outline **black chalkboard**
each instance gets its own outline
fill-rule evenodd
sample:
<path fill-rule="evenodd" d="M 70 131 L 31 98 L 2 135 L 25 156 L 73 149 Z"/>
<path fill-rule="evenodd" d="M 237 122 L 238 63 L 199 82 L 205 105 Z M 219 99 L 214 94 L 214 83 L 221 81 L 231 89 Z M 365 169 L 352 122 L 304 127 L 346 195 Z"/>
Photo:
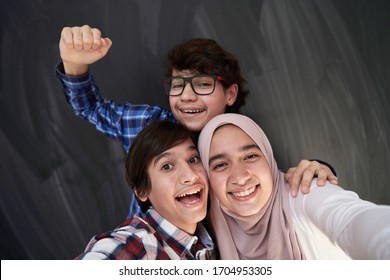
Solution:
<path fill-rule="evenodd" d="M 249 99 L 242 112 L 254 118 L 265 130 L 273 144 L 276 157 L 282 170 L 297 164 L 300 159 L 319 158 L 332 164 L 337 170 L 341 185 L 357 192 L 363 198 L 381 204 L 390 204 L 390 189 L 387 185 L 390 168 L 390 19 L 390 2 L 386 0 L 350 0 L 292 1 L 288 0 L 248 1 L 206 0 L 202 1 L 162 0 L 105 1 L 101 0 L 67 1 L 52 0 L 36 1 L 0 1 L 0 144 L 1 150 L 0 173 L 0 259 L 71 259 L 81 253 L 92 236 L 115 227 L 126 217 L 130 191 L 124 176 L 124 152 L 121 144 L 105 137 L 84 121 L 74 116 L 63 95 L 61 86 L 54 74 L 54 67 L 59 61 L 58 41 L 62 27 L 87 24 L 97 27 L 114 42 L 106 58 L 90 67 L 104 96 L 118 102 L 128 101 L 169 106 L 162 90 L 162 80 L 165 68 L 164 59 L 168 50 L 174 45 L 186 39 L 199 36 L 214 38 L 225 48 L 237 55 L 251 92 Z"/>

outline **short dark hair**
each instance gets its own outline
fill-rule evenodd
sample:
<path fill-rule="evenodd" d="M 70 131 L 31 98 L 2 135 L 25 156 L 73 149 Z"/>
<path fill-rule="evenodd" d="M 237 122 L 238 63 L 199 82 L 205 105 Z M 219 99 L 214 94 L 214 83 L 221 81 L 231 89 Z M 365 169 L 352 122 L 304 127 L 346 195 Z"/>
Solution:
<path fill-rule="evenodd" d="M 153 122 L 144 128 L 135 138 L 128 153 L 125 164 L 126 178 L 129 185 L 140 196 L 144 196 L 149 194 L 152 188 L 150 178 L 148 172 L 147 172 L 149 165 L 155 157 L 190 138 L 195 144 L 195 140 L 193 134 L 184 125 L 165 120 L 159 120 Z M 145 211 L 151 206 L 149 200 L 145 202 L 140 201 L 136 195 L 139 204 L 142 210 Z"/>
<path fill-rule="evenodd" d="M 201 74 L 210 74 L 222 76 L 224 79 L 222 83 L 225 89 L 234 84 L 238 84 L 238 92 L 237 99 L 233 105 L 227 107 L 225 113 L 238 113 L 240 107 L 245 104 L 245 97 L 249 94 L 249 90 L 245 88 L 246 80 L 241 76 L 241 72 L 238 60 L 234 55 L 223 49 L 214 39 L 200 38 L 195 38 L 186 41 L 174 47 L 168 54 L 168 65 L 166 74 L 168 77 L 172 75 L 173 68 L 179 71 L 186 70 L 191 70 Z"/>

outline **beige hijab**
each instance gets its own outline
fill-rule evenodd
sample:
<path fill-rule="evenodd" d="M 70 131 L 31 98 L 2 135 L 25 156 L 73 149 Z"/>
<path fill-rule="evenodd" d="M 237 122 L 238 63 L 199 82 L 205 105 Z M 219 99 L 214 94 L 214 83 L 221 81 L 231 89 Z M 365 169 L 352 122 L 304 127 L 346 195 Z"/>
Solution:
<path fill-rule="evenodd" d="M 252 138 L 262 151 L 269 164 L 272 173 L 273 181 L 273 189 L 270 199 L 260 212 L 248 217 L 244 217 L 234 213 L 220 204 L 212 189 L 210 191 L 210 213 L 209 217 L 214 231 L 221 259 L 302 259 L 301 252 L 297 240 L 294 228 L 288 199 L 288 195 L 290 187 L 284 179 L 284 174 L 278 170 L 271 146 L 266 136 L 260 127 L 252 120 L 245 116 L 237 114 L 228 113 L 222 114 L 212 119 L 204 128 L 199 136 L 198 145 L 199 150 L 202 161 L 207 172 L 209 173 L 209 153 L 212 136 L 217 128 L 225 124 L 233 124 L 242 129 L 248 136 Z"/>

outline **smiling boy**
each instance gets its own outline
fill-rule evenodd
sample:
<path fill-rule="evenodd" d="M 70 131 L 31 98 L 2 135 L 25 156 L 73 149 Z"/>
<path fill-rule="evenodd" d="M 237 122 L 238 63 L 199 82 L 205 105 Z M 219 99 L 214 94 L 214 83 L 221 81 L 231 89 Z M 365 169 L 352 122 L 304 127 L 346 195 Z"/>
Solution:
<path fill-rule="evenodd" d="M 128 219 L 116 229 L 92 238 L 84 252 L 76 259 L 126 259 L 149 260 L 174 259 L 215 259 L 214 246 L 212 240 L 201 222 L 205 217 L 207 212 L 208 182 L 207 174 L 204 169 L 191 132 L 186 129 L 183 125 L 166 121 L 156 121 L 148 126 L 138 134 L 130 148 L 126 162 L 126 176 L 129 184 L 133 190 L 142 209 L 147 213 L 143 216 L 136 215 Z"/>

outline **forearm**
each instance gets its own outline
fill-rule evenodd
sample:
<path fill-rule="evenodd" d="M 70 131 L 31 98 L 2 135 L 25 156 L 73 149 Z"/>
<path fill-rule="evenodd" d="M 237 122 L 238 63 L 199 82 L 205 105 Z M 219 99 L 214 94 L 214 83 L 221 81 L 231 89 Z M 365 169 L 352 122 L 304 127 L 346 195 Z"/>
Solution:
<path fill-rule="evenodd" d="M 380 206 L 370 202 L 362 200 L 353 192 L 345 190 L 337 186 L 328 184 L 323 187 L 312 187 L 309 195 L 301 196 L 302 202 L 302 211 L 320 230 L 326 234 L 331 241 L 335 243 L 347 253 L 351 258 L 358 259 L 390 259 L 390 206 Z"/>
<path fill-rule="evenodd" d="M 81 76 L 76 77 L 67 75 L 64 71 L 64 64 L 61 62 L 56 66 L 55 71 L 56 74 L 63 87 L 63 91 L 66 99 L 69 104 L 72 108 L 75 114 L 91 122 L 90 114 L 93 110 L 96 105 L 102 98 L 100 95 L 98 87 L 94 83 L 92 75 L 88 72 Z"/>
<path fill-rule="evenodd" d="M 362 211 L 351 219 L 338 239 L 337 244 L 347 252 L 353 259 L 390 259 L 390 206 L 366 205 Z"/>
<path fill-rule="evenodd" d="M 129 102 L 125 102 L 118 104 L 102 97 L 98 88 L 94 81 L 93 77 L 88 71 L 85 75 L 78 77 L 67 76 L 63 71 L 62 62 L 56 66 L 56 74 L 62 84 L 66 99 L 72 108 L 75 114 L 94 125 L 97 130 L 114 139 L 121 141 L 125 149 L 128 150 L 134 137 L 150 122 L 156 120 L 165 120 L 176 121 L 172 113 L 158 106 L 151 106 L 146 104 L 140 105 L 136 105 Z"/>
<path fill-rule="evenodd" d="M 99 89 L 95 83 L 92 75 L 88 72 L 84 75 L 78 77 L 70 76 L 64 73 L 63 63 L 59 63 L 55 70 L 57 76 L 63 87 L 63 91 L 66 99 L 73 111 L 75 115 L 80 117 L 87 121 L 96 127 L 97 130 L 100 131 L 108 136 L 117 140 L 123 141 L 122 136 L 122 123 L 121 123 L 124 106 L 117 106 L 114 102 L 104 99 L 100 94 Z"/>

